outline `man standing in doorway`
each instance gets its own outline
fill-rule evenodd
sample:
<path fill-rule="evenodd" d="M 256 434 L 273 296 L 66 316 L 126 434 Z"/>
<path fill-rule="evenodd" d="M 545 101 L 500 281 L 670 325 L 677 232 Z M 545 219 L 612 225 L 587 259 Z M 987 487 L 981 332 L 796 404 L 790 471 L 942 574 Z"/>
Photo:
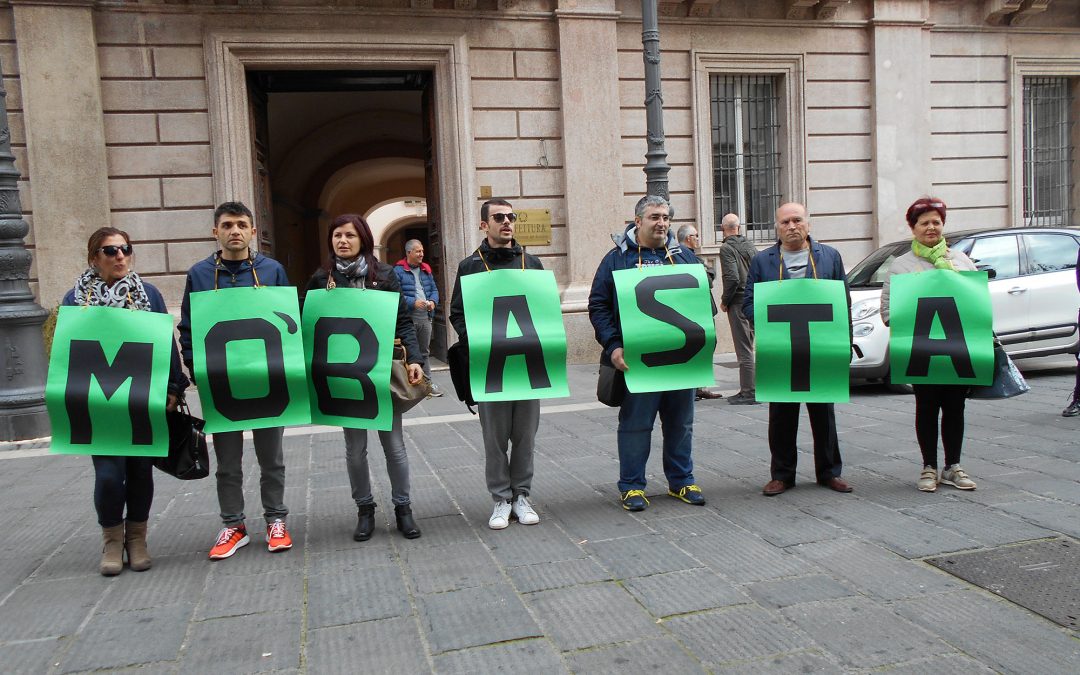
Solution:
<path fill-rule="evenodd" d="M 646 468 L 651 449 L 651 436 L 657 413 L 661 420 L 663 436 L 663 467 L 668 486 L 668 495 L 692 505 L 704 505 L 706 500 L 693 475 L 692 446 L 694 389 L 640 393 L 627 392 L 620 408 L 617 440 L 620 466 L 618 487 L 623 508 L 629 511 L 643 511 L 650 505 L 646 495 Z M 697 257 L 680 247 L 670 231 L 671 207 L 667 200 L 658 195 L 649 195 L 638 201 L 635 210 L 635 219 L 616 240 L 616 246 L 604 256 L 595 274 L 588 303 L 590 318 L 597 340 L 602 347 L 601 362 L 625 372 L 628 368 L 624 356 L 622 327 L 620 321 L 613 274 L 616 270 L 680 264 L 701 264 Z"/>
<path fill-rule="evenodd" d="M 754 378 L 754 330 L 743 311 L 743 303 L 749 266 L 757 251 L 756 247 L 740 233 L 740 220 L 736 214 L 728 213 L 722 220 L 723 241 L 718 254 L 721 266 L 722 292 L 720 309 L 727 315 L 739 367 L 740 389 L 737 394 L 728 398 L 728 403 L 736 405 L 757 405 Z"/>
<path fill-rule="evenodd" d="M 183 359 L 194 381 L 190 304 L 190 293 L 223 288 L 290 285 L 283 267 L 276 261 L 249 248 L 257 235 L 252 212 L 241 202 L 225 202 L 215 209 L 212 233 L 222 248 L 194 265 L 188 270 L 178 329 Z M 212 433 L 217 465 L 216 478 L 220 513 L 224 526 L 208 555 L 211 560 L 227 559 L 249 542 L 245 523 L 242 464 L 243 456 L 243 431 Z M 254 446 L 261 473 L 260 483 L 268 549 L 272 552 L 291 549 L 292 542 L 285 523 L 288 511 L 284 503 L 285 469 L 282 444 L 283 427 L 253 429 Z"/>
<path fill-rule="evenodd" d="M 750 322 L 754 322 L 754 283 L 789 279 L 813 278 L 845 280 L 843 263 L 838 250 L 813 240 L 809 235 L 810 225 L 805 206 L 798 203 L 785 203 L 777 209 L 776 215 L 778 242 L 754 256 L 750 266 L 742 309 Z M 771 479 L 763 488 L 763 495 L 776 496 L 795 486 L 797 459 L 797 436 L 800 407 L 799 402 L 771 402 L 769 408 L 768 434 L 771 457 Z M 806 403 L 813 435 L 816 481 L 821 485 L 838 492 L 849 493 L 853 488 L 841 477 L 842 465 L 837 435 L 834 403 Z"/>
<path fill-rule="evenodd" d="M 697 228 L 693 225 L 688 224 L 680 227 L 677 232 L 677 239 L 680 247 L 688 251 L 705 267 L 709 282 L 710 289 L 712 288 L 716 273 L 697 256 L 697 250 L 700 245 L 700 236 Z M 721 393 L 711 391 L 707 388 L 697 388 L 695 394 L 695 400 L 707 400 L 723 398 Z"/>
<path fill-rule="evenodd" d="M 495 504 L 488 524 L 491 529 L 505 529 L 513 516 L 520 524 L 531 525 L 539 523 L 539 517 L 529 502 L 533 472 L 534 445 L 539 423 L 539 399 L 517 401 L 477 402 L 486 456 L 486 483 Z M 479 230 L 486 235 L 476 250 L 459 264 L 450 307 L 449 319 L 462 342 L 468 341 L 460 281 L 463 276 L 499 269 L 544 269 L 541 261 L 535 256 L 526 253 L 514 238 L 516 216 L 510 203 L 502 199 L 492 199 L 481 205 Z"/>
<path fill-rule="evenodd" d="M 415 328 L 423 363 L 424 374 L 431 380 L 430 355 L 430 344 L 432 333 L 432 323 L 439 300 L 438 290 L 429 265 L 423 262 L 425 250 L 420 240 L 412 239 L 405 243 L 405 257 L 397 262 L 394 269 L 400 282 L 403 295 Z M 443 391 L 432 382 L 431 389 L 431 397 L 443 396 Z"/>

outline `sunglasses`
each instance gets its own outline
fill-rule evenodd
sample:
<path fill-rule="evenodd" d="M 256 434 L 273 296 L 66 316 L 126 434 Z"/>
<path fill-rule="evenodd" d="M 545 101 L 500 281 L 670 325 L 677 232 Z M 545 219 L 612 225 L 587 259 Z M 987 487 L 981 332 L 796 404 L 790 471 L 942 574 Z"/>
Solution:
<path fill-rule="evenodd" d="M 98 250 L 110 258 L 115 257 L 122 252 L 125 256 L 130 257 L 133 251 L 133 247 L 129 244 L 119 246 L 111 245 L 102 246 Z"/>
<path fill-rule="evenodd" d="M 496 213 L 491 216 L 497 224 L 501 224 L 505 221 L 512 223 L 516 222 L 517 218 L 518 217 L 516 213 L 511 212 L 509 213 Z"/>

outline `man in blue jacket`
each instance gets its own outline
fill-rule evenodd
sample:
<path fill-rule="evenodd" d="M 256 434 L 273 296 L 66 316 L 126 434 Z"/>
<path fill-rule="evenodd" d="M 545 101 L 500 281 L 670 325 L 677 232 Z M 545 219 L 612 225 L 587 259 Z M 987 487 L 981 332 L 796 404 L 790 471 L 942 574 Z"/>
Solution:
<path fill-rule="evenodd" d="M 844 266 L 840 254 L 836 249 L 813 240 L 809 235 L 810 224 L 805 206 L 797 203 L 785 203 L 777 209 L 776 215 L 778 243 L 753 256 L 747 278 L 743 302 L 743 311 L 749 322 L 754 323 L 754 283 L 786 279 L 815 278 L 845 280 Z M 800 410 L 798 402 L 771 402 L 769 409 L 769 424 L 768 433 L 771 458 L 771 479 L 763 488 L 763 495 L 776 496 L 795 486 L 797 459 L 796 445 Z M 852 487 L 841 477 L 842 465 L 836 429 L 834 403 L 806 403 L 813 435 L 816 480 L 819 484 L 839 492 L 852 492 Z"/>
<path fill-rule="evenodd" d="M 642 511 L 650 504 L 645 493 L 646 482 L 645 471 L 651 448 L 651 435 L 657 412 L 660 416 L 663 433 L 663 465 L 668 484 L 668 494 L 691 505 L 704 505 L 706 500 L 694 481 L 691 455 L 695 388 L 661 392 L 627 393 L 620 409 L 618 431 L 620 474 L 618 485 L 623 508 L 629 511 Z M 597 341 L 603 348 L 600 362 L 623 371 L 629 370 L 623 355 L 623 337 L 615 291 L 613 272 L 620 269 L 681 264 L 699 265 L 700 261 L 690 252 L 681 248 L 670 230 L 671 206 L 663 197 L 652 195 L 642 198 L 636 205 L 634 222 L 627 225 L 623 234 L 614 237 L 616 245 L 601 261 L 593 280 L 588 306 Z"/>
<path fill-rule="evenodd" d="M 207 258 L 196 263 L 188 270 L 178 329 L 183 360 L 194 378 L 190 307 L 190 293 L 223 288 L 290 285 L 283 267 L 274 260 L 249 249 L 256 232 L 252 212 L 241 202 L 225 202 L 215 209 L 213 234 L 222 248 Z M 220 513 L 224 526 L 209 554 L 211 560 L 226 559 L 250 542 L 245 525 L 242 464 L 243 452 L 243 431 L 212 433 L 217 464 L 216 477 Z M 282 445 L 283 427 L 273 427 L 253 430 L 254 446 L 261 472 L 261 494 L 266 524 L 266 541 L 270 552 L 289 550 L 293 545 L 285 524 L 288 511 L 284 503 L 285 471 Z"/>
<path fill-rule="evenodd" d="M 403 296 L 416 332 L 424 374 L 430 379 L 431 373 L 429 361 L 433 319 L 439 300 L 438 290 L 430 266 L 423 262 L 424 250 L 422 243 L 416 239 L 411 239 L 405 243 L 405 257 L 396 263 L 394 269 L 400 283 Z M 433 382 L 431 397 L 438 397 L 444 394 Z"/>

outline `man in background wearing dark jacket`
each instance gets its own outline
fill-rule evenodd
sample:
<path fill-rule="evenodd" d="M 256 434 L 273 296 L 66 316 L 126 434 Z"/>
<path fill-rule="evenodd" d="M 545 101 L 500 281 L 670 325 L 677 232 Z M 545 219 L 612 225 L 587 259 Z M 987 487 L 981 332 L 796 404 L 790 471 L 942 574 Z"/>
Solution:
<path fill-rule="evenodd" d="M 194 292 L 218 289 L 259 286 L 290 286 L 284 268 L 276 261 L 249 249 L 256 232 L 252 212 L 241 202 L 225 202 L 215 209 L 213 234 L 222 248 L 194 265 L 188 270 L 178 329 L 183 360 L 194 380 L 190 306 L 190 295 Z M 243 454 L 243 431 L 212 433 L 217 466 L 216 477 L 220 513 L 224 526 L 209 554 L 211 560 L 227 559 L 250 542 L 245 525 L 242 464 Z M 270 552 L 289 550 L 293 543 L 284 523 L 288 512 L 284 503 L 285 469 L 282 445 L 283 427 L 253 429 L 254 445 L 261 472 L 261 494 L 266 524 L 266 541 Z"/>
<path fill-rule="evenodd" d="M 431 379 L 430 356 L 430 344 L 432 332 L 432 322 L 439 299 L 438 290 L 429 265 L 423 262 L 425 252 L 421 241 L 412 239 L 405 243 L 405 257 L 396 263 L 394 269 L 401 286 L 401 291 L 414 326 L 422 360 L 424 374 Z M 444 392 L 433 383 L 431 397 L 441 397 Z"/>
<path fill-rule="evenodd" d="M 512 516 L 525 526 L 539 523 L 539 517 L 528 501 L 531 488 L 535 439 L 539 423 L 539 399 L 518 401 L 477 402 L 486 456 L 486 482 L 495 504 L 489 523 L 490 529 L 505 529 Z M 479 229 L 486 237 L 474 252 L 460 262 L 452 295 L 449 319 L 462 342 L 467 340 L 461 285 L 462 276 L 500 269 L 544 269 L 538 257 L 526 253 L 514 239 L 514 230 L 517 217 L 509 201 L 493 198 L 482 205 Z"/>
<path fill-rule="evenodd" d="M 805 205 L 787 202 L 777 209 L 776 215 L 778 242 L 755 256 L 750 265 L 742 308 L 750 322 L 754 321 L 754 284 L 758 282 L 810 278 L 846 280 L 842 258 L 836 249 L 813 240 L 809 235 L 810 224 Z M 771 457 L 771 479 L 763 488 L 763 495 L 776 496 L 795 486 L 797 459 L 797 437 L 800 407 L 799 402 L 771 402 L 769 409 L 768 435 Z M 805 403 L 813 432 L 816 480 L 819 484 L 839 492 L 852 492 L 852 487 L 841 477 L 842 463 L 837 436 L 834 403 Z"/>
<path fill-rule="evenodd" d="M 663 465 L 668 484 L 668 494 L 691 505 L 704 505 L 706 500 L 693 478 L 692 439 L 695 388 L 670 391 L 637 393 L 627 392 L 619 412 L 618 443 L 620 470 L 618 487 L 623 508 L 629 511 L 642 511 L 650 504 L 645 493 L 647 463 L 651 448 L 651 432 L 659 412 L 663 433 Z M 628 224 L 623 234 L 616 237 L 616 245 L 602 260 L 594 277 L 588 304 L 590 316 L 597 340 L 603 348 L 601 362 L 625 372 L 628 368 L 623 355 L 623 340 L 613 275 L 614 270 L 681 264 L 702 264 L 693 254 L 680 247 L 670 230 L 671 206 L 663 197 L 651 195 L 643 198 L 636 205 L 634 223 Z"/>
<path fill-rule="evenodd" d="M 721 310 L 727 314 L 735 351 L 739 365 L 740 389 L 738 393 L 728 398 L 728 403 L 738 405 L 757 405 L 754 378 L 754 330 L 743 311 L 743 302 L 749 266 L 757 251 L 756 247 L 740 233 L 740 221 L 737 215 L 731 213 L 724 216 L 722 220 L 723 241 L 718 253 L 720 262 L 722 283 Z"/>

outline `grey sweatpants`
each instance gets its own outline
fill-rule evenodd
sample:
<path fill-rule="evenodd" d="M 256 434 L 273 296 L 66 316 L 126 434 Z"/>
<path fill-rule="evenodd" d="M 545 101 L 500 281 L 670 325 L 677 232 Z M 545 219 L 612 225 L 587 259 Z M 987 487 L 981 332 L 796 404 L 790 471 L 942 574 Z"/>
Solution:
<path fill-rule="evenodd" d="M 411 317 L 415 330 L 417 340 L 423 361 L 422 367 L 425 374 L 430 379 L 431 375 L 430 362 L 430 343 L 432 335 L 432 322 L 426 311 L 422 313 L 412 313 Z"/>
<path fill-rule="evenodd" d="M 739 366 L 740 386 L 740 393 L 747 396 L 755 396 L 754 329 L 743 312 L 741 300 L 728 307 L 727 315 L 731 332 L 734 348 Z"/>
<path fill-rule="evenodd" d="M 499 402 L 478 402 L 478 406 L 486 457 L 486 480 L 489 491 L 495 501 L 510 500 L 519 495 L 529 496 L 533 474 L 533 458 L 536 433 L 538 429 L 540 404 L 538 400 Z"/>
<path fill-rule="evenodd" d="M 387 471 L 390 480 L 392 503 L 396 505 L 410 504 L 409 465 L 403 438 L 401 413 L 394 413 L 392 430 L 377 432 L 385 455 Z M 343 428 L 346 451 L 346 461 L 353 499 L 358 507 L 374 503 L 372 493 L 368 460 L 368 429 Z"/>
<path fill-rule="evenodd" d="M 221 519 L 227 527 L 244 523 L 243 464 L 243 431 L 212 433 L 217 465 L 216 478 Z M 253 430 L 254 446 L 261 472 L 260 481 L 261 497 L 265 520 L 271 522 L 276 519 L 285 519 L 289 511 L 284 504 L 285 470 L 282 445 L 283 426 Z"/>

